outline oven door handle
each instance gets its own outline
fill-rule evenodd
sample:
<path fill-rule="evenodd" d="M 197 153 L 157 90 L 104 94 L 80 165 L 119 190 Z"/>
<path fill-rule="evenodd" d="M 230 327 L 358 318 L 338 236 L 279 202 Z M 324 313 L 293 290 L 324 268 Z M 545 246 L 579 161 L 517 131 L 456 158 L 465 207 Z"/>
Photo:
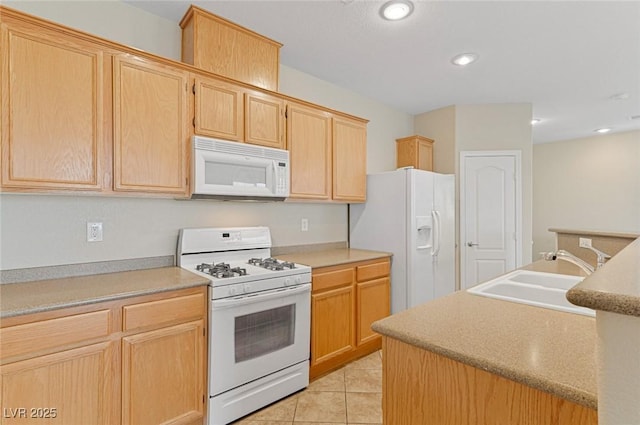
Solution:
<path fill-rule="evenodd" d="M 235 307 L 235 306 L 267 301 L 273 299 L 291 296 L 306 292 L 310 292 L 311 288 L 311 283 L 303 284 L 292 287 L 286 287 L 274 290 L 243 295 L 211 301 L 211 307 L 215 309 Z"/>

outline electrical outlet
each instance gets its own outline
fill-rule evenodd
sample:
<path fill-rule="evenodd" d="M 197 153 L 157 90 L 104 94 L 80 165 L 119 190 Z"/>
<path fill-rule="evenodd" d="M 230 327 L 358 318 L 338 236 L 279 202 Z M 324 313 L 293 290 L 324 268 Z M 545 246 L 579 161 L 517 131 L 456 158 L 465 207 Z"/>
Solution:
<path fill-rule="evenodd" d="M 99 242 L 103 240 L 103 227 L 101 222 L 87 222 L 87 242 Z"/>
<path fill-rule="evenodd" d="M 301 221 L 301 231 L 305 232 L 308 231 L 309 223 L 308 219 L 306 218 L 302 218 Z"/>
<path fill-rule="evenodd" d="M 579 247 L 584 248 L 588 248 L 592 247 L 592 239 L 588 238 L 584 238 L 580 237 L 579 240 Z"/>

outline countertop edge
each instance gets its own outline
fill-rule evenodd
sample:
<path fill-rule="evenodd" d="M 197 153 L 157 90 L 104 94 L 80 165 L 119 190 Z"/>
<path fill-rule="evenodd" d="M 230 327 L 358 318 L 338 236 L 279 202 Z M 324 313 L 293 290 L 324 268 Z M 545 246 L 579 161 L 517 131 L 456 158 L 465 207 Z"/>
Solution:
<path fill-rule="evenodd" d="M 574 287 L 567 291 L 566 297 L 572 303 L 576 305 L 589 308 L 595 310 L 610 312 L 625 315 L 640 317 L 640 297 L 636 297 L 622 294 L 617 294 Z"/>
<path fill-rule="evenodd" d="M 578 235 L 588 235 L 609 237 L 616 238 L 620 238 L 635 239 L 640 237 L 640 234 L 636 233 L 628 232 L 614 232 L 595 230 L 580 230 L 572 229 L 552 228 L 547 229 L 549 232 L 565 234 Z"/>
<path fill-rule="evenodd" d="M 45 305 L 31 308 L 27 308 L 18 310 L 0 311 L 0 319 L 5 319 L 20 316 L 51 311 L 61 309 L 81 306 L 119 300 L 129 298 L 149 295 L 166 292 L 174 291 L 208 285 L 209 282 L 201 283 L 197 282 L 193 282 L 188 284 L 174 286 L 134 291 L 106 296 L 93 298 L 87 298 L 75 301 Z"/>
<path fill-rule="evenodd" d="M 393 257 L 392 253 L 387 252 L 350 248 L 333 249 L 309 252 L 277 255 L 274 257 L 287 261 L 292 261 L 300 264 L 304 264 L 314 269 L 343 265 L 360 262 Z"/>
<path fill-rule="evenodd" d="M 502 377 L 556 396 L 592 409 L 597 410 L 597 397 L 591 394 L 574 388 L 537 377 L 529 374 L 521 373 L 516 370 L 502 367 L 499 364 L 487 362 L 481 360 L 438 345 L 430 343 L 419 338 L 413 338 L 405 333 L 395 331 L 385 326 L 380 320 L 372 324 L 372 329 L 381 334 L 459 362 Z"/>
<path fill-rule="evenodd" d="M 569 290 L 566 295 L 571 303 L 596 310 L 618 313 L 619 314 L 640 317 L 640 238 L 638 238 L 611 259 L 602 267 Z"/>
<path fill-rule="evenodd" d="M 179 267 L 167 267 L 90 275 L 0 285 L 0 320 L 61 309 L 94 304 L 204 286 L 211 282 L 206 278 Z"/>

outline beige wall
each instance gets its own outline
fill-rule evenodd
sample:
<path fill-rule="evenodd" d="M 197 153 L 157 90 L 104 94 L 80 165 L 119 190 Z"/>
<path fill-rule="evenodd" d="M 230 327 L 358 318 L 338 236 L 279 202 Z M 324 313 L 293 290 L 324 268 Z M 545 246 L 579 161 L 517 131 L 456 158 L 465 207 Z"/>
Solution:
<path fill-rule="evenodd" d="M 534 198 L 534 252 L 548 251 L 555 248 L 555 235 L 547 230 L 551 228 L 560 228 L 564 229 L 640 233 L 640 130 L 618 134 L 597 136 L 580 139 L 535 145 L 533 150 Z"/>
<path fill-rule="evenodd" d="M 0 194 L 0 269 L 9 269 L 125 259 L 175 254 L 178 230 L 183 227 L 267 225 L 271 228 L 274 246 L 281 246 L 346 241 L 348 236 L 347 206 L 343 204 L 277 203 L 255 203 L 204 201 L 177 201 L 169 199 L 146 199 L 80 196 Z M 10 7 L 125 44 L 175 59 L 179 58 L 180 34 L 178 25 L 118 1 L 92 2 L 20 2 L 7 2 Z M 370 99 L 287 67 L 282 67 L 280 85 L 284 93 L 369 119 L 368 132 L 368 172 L 391 170 L 395 164 L 395 139 L 413 133 L 413 116 L 396 111 Z M 86 221 L 102 221 L 104 226 L 104 242 L 86 243 Z M 309 232 L 300 232 L 300 218 L 309 218 Z"/>
<path fill-rule="evenodd" d="M 456 169 L 459 169 L 459 153 L 465 151 L 492 150 L 517 150 L 521 152 L 522 172 L 522 263 L 527 265 L 532 259 L 532 213 L 533 196 L 532 157 L 532 131 L 530 123 L 532 116 L 532 104 L 517 104 L 461 105 L 456 105 Z"/>
<path fill-rule="evenodd" d="M 134 47 L 175 60 L 179 60 L 181 56 L 181 29 L 176 23 L 116 0 L 86 1 L 58 1 L 2 0 L 3 5 L 79 30 L 120 43 Z M 184 10 L 188 9 L 189 3 L 185 1 Z"/>
<path fill-rule="evenodd" d="M 344 89 L 289 67 L 280 65 L 280 84 L 279 91 L 308 101 L 350 114 L 368 119 L 369 123 L 367 127 L 367 173 L 395 170 L 395 139 L 413 134 L 413 116 L 393 109 L 385 105 L 362 96 L 347 93 Z"/>
<path fill-rule="evenodd" d="M 455 174 L 456 170 L 456 134 L 455 130 L 456 118 L 456 106 L 449 106 L 417 115 L 414 120 L 415 132 L 416 134 L 430 138 L 434 141 L 433 149 L 434 155 L 434 171 L 438 173 L 449 174 Z"/>
<path fill-rule="evenodd" d="M 519 104 L 454 105 L 415 116 L 415 124 L 416 133 L 434 139 L 437 150 L 434 159 L 434 169 L 438 172 L 459 174 L 459 162 L 460 152 L 467 151 L 496 150 L 520 150 L 522 162 L 522 233 L 523 237 L 522 248 L 522 262 L 527 265 L 532 259 L 531 243 L 532 239 L 532 185 L 532 138 L 530 121 L 532 116 L 532 105 L 528 104 Z M 459 214 L 459 182 L 457 179 L 456 190 L 456 209 Z M 459 220 L 456 220 L 456 234 L 460 235 Z"/>

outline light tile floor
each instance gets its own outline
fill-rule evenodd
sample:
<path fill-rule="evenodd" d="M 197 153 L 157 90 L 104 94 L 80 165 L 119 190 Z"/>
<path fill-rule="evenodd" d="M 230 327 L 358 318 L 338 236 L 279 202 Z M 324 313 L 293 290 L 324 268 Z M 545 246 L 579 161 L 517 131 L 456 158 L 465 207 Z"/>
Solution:
<path fill-rule="evenodd" d="M 233 423 L 233 425 L 319 425 L 352 424 L 365 425 L 382 424 L 381 392 L 382 386 L 382 371 L 381 352 L 379 351 L 351 363 L 338 370 L 312 382 L 306 389 L 264 408 Z"/>

